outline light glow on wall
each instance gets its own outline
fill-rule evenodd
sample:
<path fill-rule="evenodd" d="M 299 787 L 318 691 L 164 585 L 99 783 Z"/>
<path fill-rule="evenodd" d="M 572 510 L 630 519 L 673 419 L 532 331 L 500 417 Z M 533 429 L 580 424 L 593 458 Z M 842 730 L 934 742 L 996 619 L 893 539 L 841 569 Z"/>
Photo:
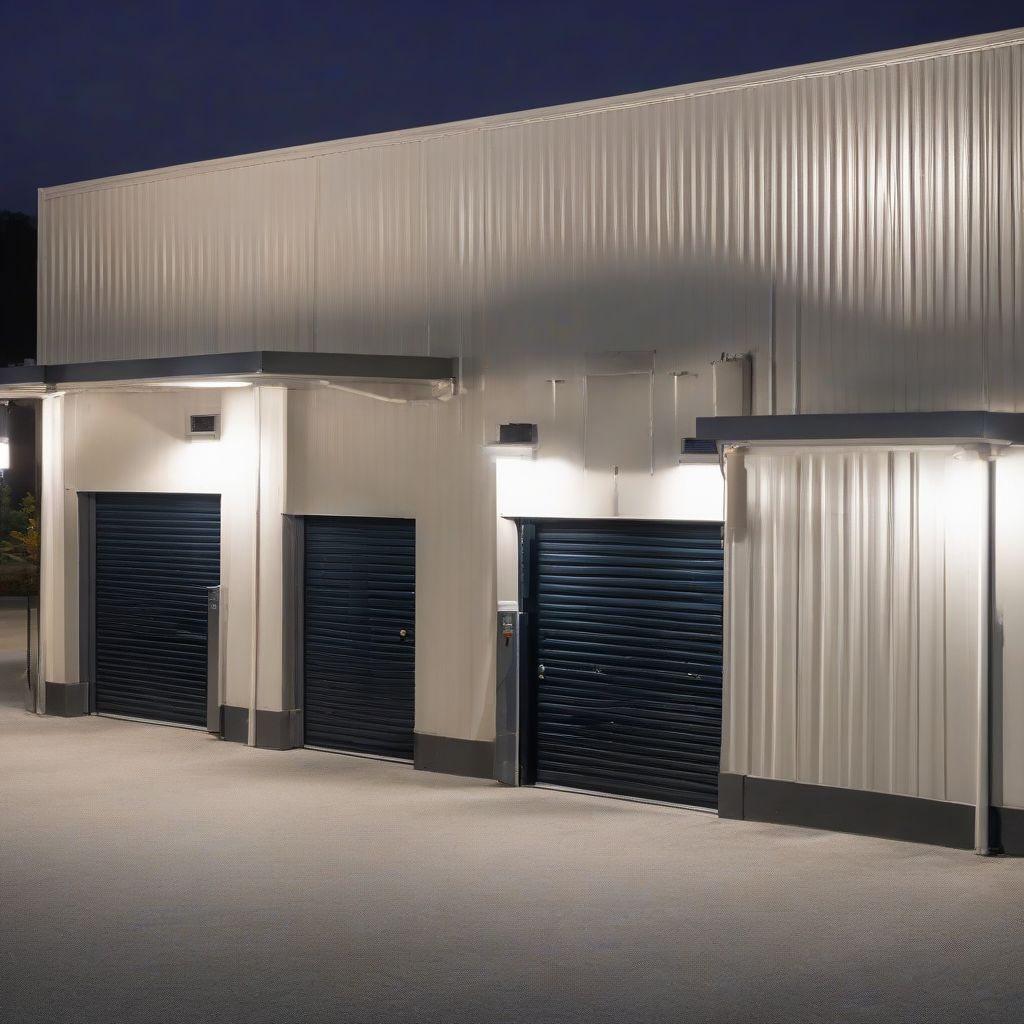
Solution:
<path fill-rule="evenodd" d="M 0 439 L 0 471 L 8 470 L 10 467 L 10 445 L 8 439 Z"/>
<path fill-rule="evenodd" d="M 680 465 L 672 475 L 678 492 L 674 502 L 678 508 L 678 518 L 697 520 L 722 520 L 724 516 L 724 505 L 725 491 L 724 480 L 719 464 L 706 464 Z"/>
<path fill-rule="evenodd" d="M 580 463 L 564 458 L 546 456 L 535 459 L 496 459 L 496 503 L 499 516 L 532 518 L 541 517 L 571 518 L 610 517 L 643 519 L 722 521 L 724 513 L 724 481 L 719 465 L 677 465 L 655 474 L 633 472 L 620 474 L 618 478 L 618 501 L 612 501 L 611 472 L 586 471 Z"/>
<path fill-rule="evenodd" d="M 540 517 L 547 516 L 558 517 L 580 514 L 574 503 L 574 495 L 578 492 L 581 478 L 580 470 L 566 459 L 551 457 L 536 459 L 501 458 L 496 460 L 496 501 L 498 514 L 502 516 Z"/>
<path fill-rule="evenodd" d="M 982 526 L 987 508 L 988 481 L 986 460 L 975 449 L 962 449 L 954 454 L 953 458 L 949 461 L 940 496 L 935 497 L 942 503 L 947 523 L 966 538 L 974 537 Z"/>

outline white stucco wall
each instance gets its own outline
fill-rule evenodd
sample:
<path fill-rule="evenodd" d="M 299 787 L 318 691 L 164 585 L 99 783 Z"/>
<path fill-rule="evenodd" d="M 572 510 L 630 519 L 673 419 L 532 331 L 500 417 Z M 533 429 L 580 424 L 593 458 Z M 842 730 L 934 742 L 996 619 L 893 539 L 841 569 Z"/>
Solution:
<path fill-rule="evenodd" d="M 280 542 L 284 485 L 283 462 L 285 392 L 275 389 L 219 390 L 71 393 L 44 399 L 43 580 L 45 675 L 50 681 L 74 682 L 79 680 L 78 494 L 101 491 L 220 493 L 222 522 L 221 575 L 223 594 L 221 665 L 223 702 L 249 708 L 252 690 L 253 541 L 257 454 L 256 401 L 263 403 L 262 482 L 264 516 L 260 645 L 262 676 L 258 707 L 280 709 L 281 639 Z M 214 441 L 186 439 L 187 415 L 212 412 L 221 414 L 221 439 Z"/>

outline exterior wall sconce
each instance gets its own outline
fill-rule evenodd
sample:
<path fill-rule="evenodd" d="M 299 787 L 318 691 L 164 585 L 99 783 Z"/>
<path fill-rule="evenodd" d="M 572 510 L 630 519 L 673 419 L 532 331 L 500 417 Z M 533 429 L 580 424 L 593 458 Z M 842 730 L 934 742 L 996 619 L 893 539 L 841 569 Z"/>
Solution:
<path fill-rule="evenodd" d="M 682 439 L 679 460 L 680 465 L 718 465 L 720 460 L 717 444 L 714 440 L 708 440 L 689 437 Z"/>
<path fill-rule="evenodd" d="M 499 437 L 497 443 L 484 444 L 484 452 L 494 458 L 506 458 L 529 459 L 535 458 L 538 446 L 538 431 L 537 424 L 529 423 L 509 423 L 499 425 Z"/>

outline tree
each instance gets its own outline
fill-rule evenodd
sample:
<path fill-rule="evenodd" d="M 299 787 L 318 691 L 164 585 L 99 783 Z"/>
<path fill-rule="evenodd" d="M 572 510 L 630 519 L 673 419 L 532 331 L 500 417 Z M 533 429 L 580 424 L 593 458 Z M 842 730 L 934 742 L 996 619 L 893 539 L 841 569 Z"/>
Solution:
<path fill-rule="evenodd" d="M 10 535 L 11 539 L 27 562 L 38 567 L 40 556 L 40 545 L 39 524 L 35 497 L 31 494 L 26 494 L 19 504 L 18 510 L 24 524 L 21 528 L 12 529 Z"/>
<path fill-rule="evenodd" d="M 11 511 L 8 487 L 7 510 L 8 533 L 0 534 L 0 594 L 37 594 L 39 585 L 40 538 L 36 498 L 31 494 L 25 494 L 17 508 Z M 0 490 L 0 507 L 3 502 L 3 494 Z"/>
<path fill-rule="evenodd" d="M 13 509 L 12 504 L 12 494 L 10 486 L 5 483 L 0 483 L 0 542 L 8 537 L 13 525 L 12 520 Z"/>
<path fill-rule="evenodd" d="M 26 494 L 19 503 L 18 509 L 11 509 L 10 488 L 3 484 L 0 488 L 0 561 L 34 565 L 39 565 L 39 524 L 36 500 L 33 494 Z"/>

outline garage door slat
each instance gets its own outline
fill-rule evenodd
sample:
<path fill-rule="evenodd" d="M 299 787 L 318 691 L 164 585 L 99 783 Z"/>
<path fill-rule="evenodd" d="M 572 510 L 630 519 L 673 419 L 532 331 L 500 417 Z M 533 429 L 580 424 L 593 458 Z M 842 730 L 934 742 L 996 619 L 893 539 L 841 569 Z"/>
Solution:
<path fill-rule="evenodd" d="M 95 503 L 95 707 L 97 711 L 178 724 L 205 726 L 207 713 L 208 587 L 218 586 L 220 573 L 220 497 L 216 495 L 134 494 L 97 493 Z"/>
<path fill-rule="evenodd" d="M 305 743 L 310 746 L 405 759 L 413 757 L 415 651 L 415 524 L 414 520 L 335 517 L 307 517 L 305 523 L 304 644 L 303 654 Z M 407 638 L 401 638 L 399 630 L 407 629 Z"/>
<path fill-rule="evenodd" d="M 545 667 L 536 680 L 536 781 L 614 794 L 716 807 L 721 736 L 723 556 L 719 524 L 545 521 L 535 524 L 535 648 L 537 664 Z"/>

